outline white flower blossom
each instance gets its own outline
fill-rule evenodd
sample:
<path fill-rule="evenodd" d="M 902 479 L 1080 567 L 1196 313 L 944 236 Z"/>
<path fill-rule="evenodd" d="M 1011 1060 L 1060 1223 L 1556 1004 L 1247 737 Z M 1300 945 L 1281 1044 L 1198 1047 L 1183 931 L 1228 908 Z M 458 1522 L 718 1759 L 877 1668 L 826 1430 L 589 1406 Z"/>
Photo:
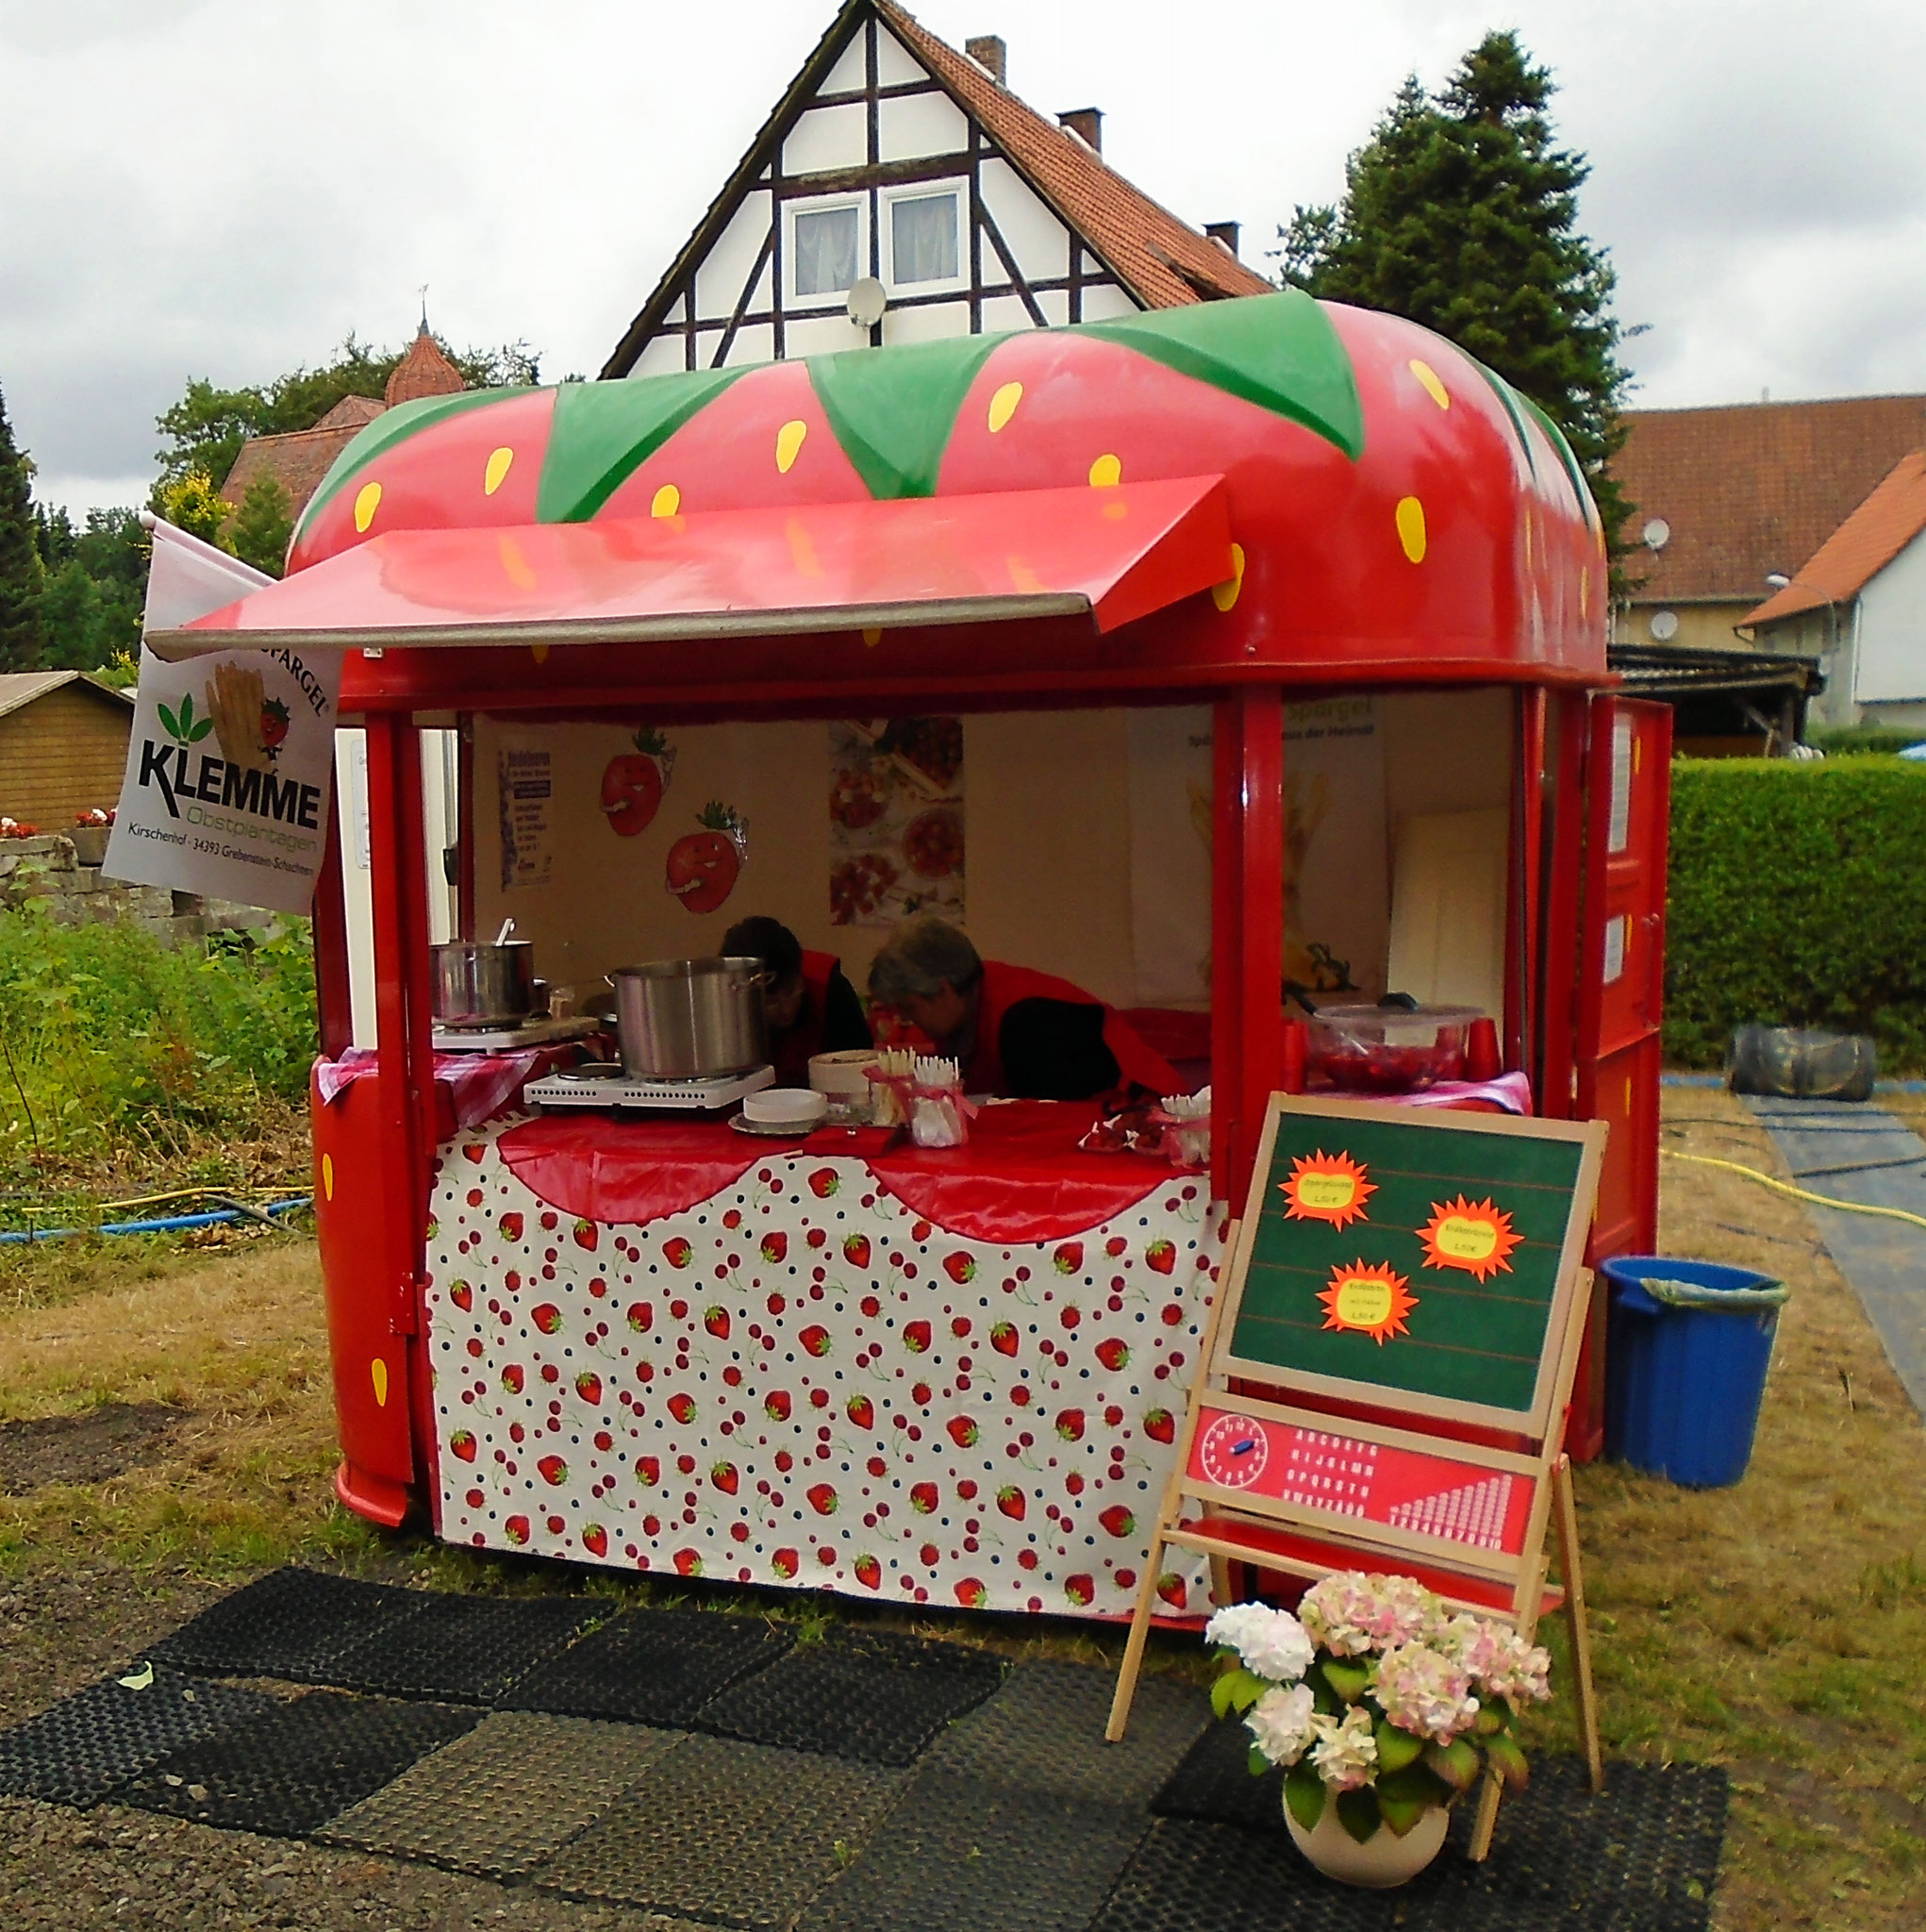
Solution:
<path fill-rule="evenodd" d="M 1314 1659 L 1315 1649 L 1302 1624 L 1289 1612 L 1255 1604 L 1233 1606 L 1214 1614 L 1205 1629 L 1206 1641 L 1236 1650 L 1248 1670 L 1271 1682 L 1294 1682 L 1302 1677 Z"/>
<path fill-rule="evenodd" d="M 1310 1688 L 1300 1683 L 1287 1688 L 1271 1689 L 1247 1712 L 1244 1721 L 1264 1757 L 1272 1764 L 1287 1766 L 1296 1764 L 1313 1737 L 1314 1701 Z"/>
<path fill-rule="evenodd" d="M 1338 1791 L 1360 1788 L 1370 1781 L 1377 1763 L 1377 1748 L 1370 1714 L 1360 1706 L 1350 1707 L 1342 1718 L 1316 1713 L 1311 1722 L 1317 1740 L 1311 1750 L 1312 1763 L 1326 1787 Z"/>

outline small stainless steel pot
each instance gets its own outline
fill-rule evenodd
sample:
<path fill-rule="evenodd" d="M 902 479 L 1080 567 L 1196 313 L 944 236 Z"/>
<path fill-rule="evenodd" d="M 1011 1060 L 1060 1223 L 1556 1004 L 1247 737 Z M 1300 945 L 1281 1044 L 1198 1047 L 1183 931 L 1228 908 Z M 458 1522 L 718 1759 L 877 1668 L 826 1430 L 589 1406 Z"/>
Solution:
<path fill-rule="evenodd" d="M 518 940 L 496 942 L 457 941 L 432 946 L 432 1008 L 435 1020 L 445 1024 L 473 1026 L 512 1024 L 526 1019 L 535 1008 L 537 984 L 533 971 L 533 947 L 531 941 Z"/>
<path fill-rule="evenodd" d="M 764 995 L 768 976 L 762 961 L 754 958 L 709 958 L 658 961 L 616 970 L 608 975 L 615 991 L 623 1069 L 631 1079 L 689 1079 L 727 1075 L 763 1064 L 768 1057 Z"/>

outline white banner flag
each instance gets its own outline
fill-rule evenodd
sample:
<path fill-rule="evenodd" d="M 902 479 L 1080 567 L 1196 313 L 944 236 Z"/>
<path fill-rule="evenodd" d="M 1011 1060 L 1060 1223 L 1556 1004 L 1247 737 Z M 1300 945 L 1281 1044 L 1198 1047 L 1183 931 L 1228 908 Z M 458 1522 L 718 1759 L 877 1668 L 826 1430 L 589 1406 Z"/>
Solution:
<path fill-rule="evenodd" d="M 307 660 L 288 651 L 232 650 L 176 663 L 163 662 L 143 647 L 127 765 L 103 872 L 109 876 L 291 913 L 307 912 L 324 853 L 341 654 L 323 649 Z M 157 520 L 143 629 L 175 628 L 229 603 L 273 579 L 165 523 Z"/>

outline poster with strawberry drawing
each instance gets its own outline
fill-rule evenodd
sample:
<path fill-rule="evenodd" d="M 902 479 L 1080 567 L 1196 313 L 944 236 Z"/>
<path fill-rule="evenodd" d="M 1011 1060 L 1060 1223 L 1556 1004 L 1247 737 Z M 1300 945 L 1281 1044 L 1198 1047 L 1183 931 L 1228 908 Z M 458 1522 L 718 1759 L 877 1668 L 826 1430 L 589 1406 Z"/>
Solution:
<path fill-rule="evenodd" d="M 1120 1618 L 1132 1610 L 1216 1283 L 1225 1216 L 1200 1181 L 1179 1175 L 1097 1226 L 1056 1240 L 1015 1243 L 951 1234 L 888 1192 L 860 1158 L 782 1153 L 758 1158 L 713 1197 L 639 1224 L 587 1218 L 533 1191 L 500 1148 L 524 1118 L 508 1114 L 440 1150 L 428 1252 L 428 1342 L 439 1448 L 438 1530 L 444 1541 L 650 1572 L 812 1589 L 903 1603 Z M 1208 1612 L 1207 1564 L 1172 1552 L 1155 1583 L 1165 1615 Z"/>
<path fill-rule="evenodd" d="M 836 722 L 829 726 L 830 905 L 832 924 L 888 926 L 915 912 L 929 911 L 961 924 L 965 911 L 964 758 L 962 721 L 952 716 Z"/>

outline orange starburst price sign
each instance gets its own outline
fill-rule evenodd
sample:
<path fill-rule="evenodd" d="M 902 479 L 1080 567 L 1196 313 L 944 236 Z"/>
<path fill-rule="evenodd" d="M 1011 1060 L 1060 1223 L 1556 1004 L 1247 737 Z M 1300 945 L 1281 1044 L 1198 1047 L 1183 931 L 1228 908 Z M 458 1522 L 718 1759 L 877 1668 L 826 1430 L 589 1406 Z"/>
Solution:
<path fill-rule="evenodd" d="M 1337 1268 L 1318 1297 L 1325 1308 L 1324 1329 L 1363 1333 L 1382 1346 L 1388 1339 L 1408 1333 L 1404 1319 L 1418 1305 L 1417 1298 L 1409 1293 L 1407 1280 L 1386 1264 L 1359 1262 Z"/>
<path fill-rule="evenodd" d="M 1366 1220 L 1365 1204 L 1377 1186 L 1367 1178 L 1367 1169 L 1343 1152 L 1328 1156 L 1320 1150 L 1308 1157 L 1297 1157 L 1289 1177 L 1277 1185 L 1287 1200 L 1286 1218 L 1322 1221 L 1340 1230 L 1353 1220 Z"/>
<path fill-rule="evenodd" d="M 1461 1195 L 1452 1202 L 1433 1205 L 1431 1221 L 1417 1231 L 1424 1248 L 1424 1265 L 1466 1271 L 1482 1282 L 1499 1271 L 1511 1272 L 1510 1255 L 1523 1241 L 1515 1231 L 1510 1214 L 1498 1208 L 1489 1198 L 1475 1204 Z"/>

